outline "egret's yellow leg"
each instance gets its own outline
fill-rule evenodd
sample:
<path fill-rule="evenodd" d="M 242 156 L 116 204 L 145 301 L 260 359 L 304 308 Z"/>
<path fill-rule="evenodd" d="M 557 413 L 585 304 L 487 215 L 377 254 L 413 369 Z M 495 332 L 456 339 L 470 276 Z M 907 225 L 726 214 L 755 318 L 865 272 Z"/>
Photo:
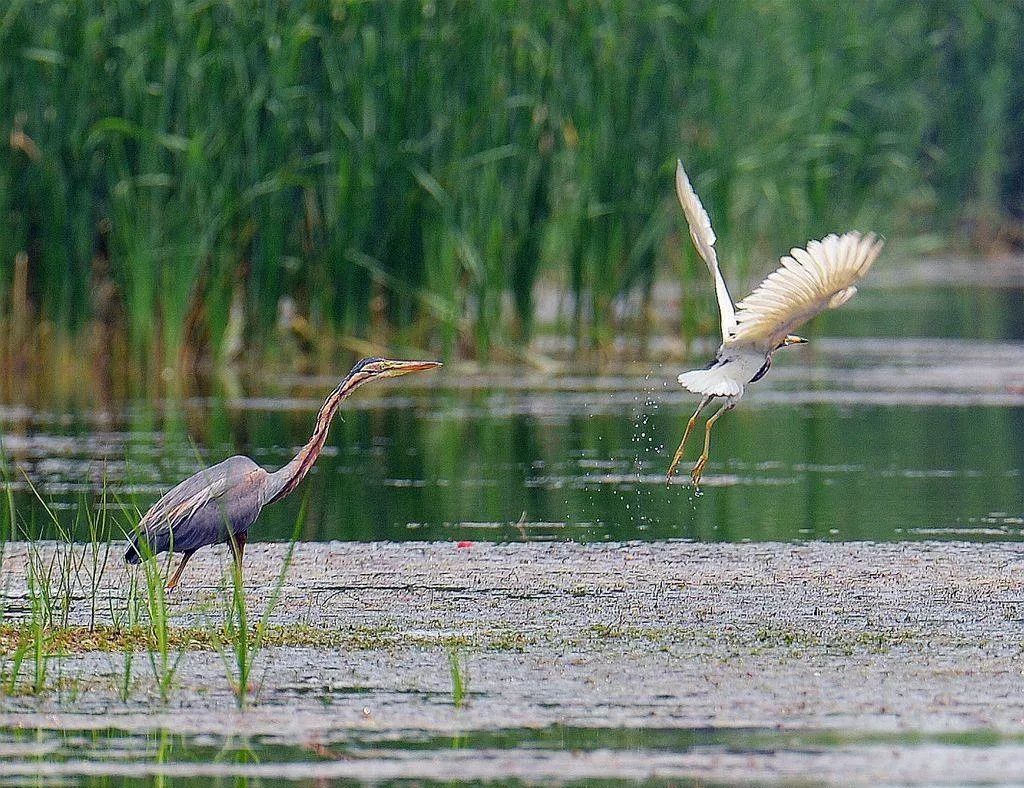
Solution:
<path fill-rule="evenodd" d="M 685 445 L 695 425 L 697 419 L 702 410 L 709 404 L 712 398 L 711 396 L 705 396 L 700 403 L 688 422 L 681 441 L 676 451 L 667 473 L 667 482 L 671 482 L 671 479 L 676 469 L 682 458 Z"/>
<path fill-rule="evenodd" d="M 166 591 L 171 591 L 177 586 L 185 566 L 194 553 L 191 552 L 185 552 L 181 561 L 166 587 Z"/>
<path fill-rule="evenodd" d="M 691 479 L 694 487 L 698 486 L 704 468 L 709 458 L 710 436 L 711 430 L 717 420 L 727 411 L 734 407 L 734 403 L 726 403 L 714 414 L 707 421 L 705 427 L 705 437 L 703 451 L 691 472 Z"/>

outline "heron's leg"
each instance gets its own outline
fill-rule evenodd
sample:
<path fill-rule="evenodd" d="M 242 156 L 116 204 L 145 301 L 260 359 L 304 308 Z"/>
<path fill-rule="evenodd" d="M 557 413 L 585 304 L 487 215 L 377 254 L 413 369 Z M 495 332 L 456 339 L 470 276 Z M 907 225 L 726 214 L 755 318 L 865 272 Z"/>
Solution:
<path fill-rule="evenodd" d="M 711 430 L 715 423 L 726 411 L 730 410 L 735 406 L 735 402 L 727 402 L 707 420 L 705 427 L 705 438 L 703 451 L 691 472 L 691 479 L 694 487 L 698 486 L 704 468 L 709 458 L 710 436 Z"/>
<path fill-rule="evenodd" d="M 713 397 L 709 395 L 702 398 L 700 403 L 688 422 L 682 439 L 676 451 L 667 473 L 667 481 L 670 481 L 676 469 L 682 458 L 685 445 L 695 425 L 697 419 L 702 410 L 710 403 Z"/>
<path fill-rule="evenodd" d="M 168 582 L 166 588 L 167 591 L 171 591 L 176 588 L 186 564 L 192 556 L 194 551 L 189 551 L 184 553 L 182 558 L 176 570 Z"/>

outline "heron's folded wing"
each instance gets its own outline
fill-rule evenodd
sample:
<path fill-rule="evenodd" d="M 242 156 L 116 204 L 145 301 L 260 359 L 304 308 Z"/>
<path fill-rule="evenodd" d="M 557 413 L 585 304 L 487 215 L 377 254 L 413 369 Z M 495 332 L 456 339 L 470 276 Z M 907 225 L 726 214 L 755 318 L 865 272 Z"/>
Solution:
<path fill-rule="evenodd" d="M 201 478 L 192 477 L 181 484 L 188 486 L 181 490 L 174 489 L 147 511 L 139 523 L 139 530 L 151 538 L 162 533 L 171 532 L 182 523 L 187 521 L 206 504 L 223 494 L 229 487 L 227 479 L 219 479 L 211 484 L 195 485 L 196 480 L 201 483 Z"/>
<path fill-rule="evenodd" d="M 727 339 L 735 327 L 736 323 L 734 307 L 718 265 L 717 255 L 714 246 L 717 240 L 711 225 L 710 219 L 694 190 L 686 174 L 681 161 L 677 161 L 676 178 L 676 187 L 677 195 L 687 221 L 692 242 L 713 276 L 720 315 L 723 340 Z"/>
<path fill-rule="evenodd" d="M 747 343 L 773 351 L 787 335 L 825 309 L 839 307 L 856 293 L 855 283 L 865 275 L 881 251 L 884 242 L 872 234 L 862 235 L 857 232 L 849 232 L 841 236 L 830 235 L 819 241 L 810 241 L 805 249 L 795 248 L 781 260 L 782 265 L 737 305 L 735 331 L 726 344 Z"/>
<path fill-rule="evenodd" d="M 139 530 L 152 537 L 172 530 L 195 515 L 203 506 L 223 495 L 259 467 L 247 458 L 239 456 L 229 458 L 207 469 L 202 470 L 177 485 L 160 498 L 145 514 L 139 524 Z"/>

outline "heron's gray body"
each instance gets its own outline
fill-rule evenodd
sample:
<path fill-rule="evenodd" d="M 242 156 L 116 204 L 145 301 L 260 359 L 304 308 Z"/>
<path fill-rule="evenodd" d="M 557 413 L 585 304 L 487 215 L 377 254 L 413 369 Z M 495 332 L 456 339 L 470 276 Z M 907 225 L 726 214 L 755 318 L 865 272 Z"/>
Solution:
<path fill-rule="evenodd" d="M 233 456 L 195 474 L 172 488 L 153 505 L 140 522 L 138 534 L 132 538 L 125 554 L 125 561 L 138 564 L 147 553 L 154 555 L 167 551 L 187 553 L 206 545 L 220 544 L 245 535 L 262 510 L 266 488 L 266 477 L 271 475 L 248 457 Z M 142 551 L 143 542 L 149 547 Z"/>
<path fill-rule="evenodd" d="M 273 472 L 268 472 L 247 457 L 233 456 L 184 480 L 161 497 L 141 519 L 137 532 L 130 540 L 124 557 L 127 563 L 139 563 L 150 556 L 169 551 L 185 554 L 167 585 L 170 590 L 175 587 L 190 556 L 201 547 L 229 542 L 239 573 L 249 529 L 258 517 L 263 507 L 289 494 L 309 472 L 323 448 L 331 421 L 343 399 L 365 382 L 376 378 L 393 377 L 440 366 L 440 362 L 420 361 L 402 361 L 378 358 L 365 358 L 358 362 L 325 401 L 318 413 L 312 436 L 289 463 Z"/>

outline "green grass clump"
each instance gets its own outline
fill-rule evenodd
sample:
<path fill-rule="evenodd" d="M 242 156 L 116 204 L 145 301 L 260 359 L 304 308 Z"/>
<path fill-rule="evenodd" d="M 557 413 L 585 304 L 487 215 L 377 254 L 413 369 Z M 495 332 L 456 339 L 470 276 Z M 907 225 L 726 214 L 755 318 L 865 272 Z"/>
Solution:
<path fill-rule="evenodd" d="M 273 638 L 271 618 L 280 600 L 296 546 L 305 521 L 308 497 L 305 497 L 296 520 L 283 561 L 261 615 L 254 623 L 250 623 L 250 610 L 243 578 L 243 569 L 233 560 L 230 570 L 231 588 L 222 594 L 225 607 L 223 619 L 222 638 L 212 637 L 210 642 L 217 650 L 224 662 L 228 680 L 234 692 L 239 709 L 245 710 L 250 704 L 253 694 L 258 689 L 253 682 L 253 673 L 258 657 Z M 230 523 L 225 523 L 226 527 L 230 530 Z"/>
<path fill-rule="evenodd" d="M 563 311 L 584 345 L 602 344 L 623 321 L 643 319 L 651 284 L 660 271 L 688 279 L 705 276 L 685 242 L 671 187 L 673 160 L 682 155 L 709 207 L 734 271 L 747 274 L 746 252 L 768 253 L 846 227 L 951 231 L 963 216 L 982 229 L 1019 204 L 1024 123 L 1021 116 L 1024 20 L 1015 2 L 757 2 L 576 3 L 455 2 L 165 3 L 152 6 L 94 0 L 13 1 L 0 16 L 0 305 L 8 362 L 20 354 L 91 326 L 98 343 L 159 369 L 179 356 L 232 358 L 246 350 L 313 337 L 326 349 L 355 337 L 479 355 L 516 345 L 532 329 L 534 288 L 542 279 L 564 287 Z M 684 311 L 691 330 L 706 322 L 711 302 L 702 298 Z"/>
<path fill-rule="evenodd" d="M 459 649 L 455 647 L 448 647 L 446 651 L 449 667 L 451 686 L 452 702 L 455 708 L 461 708 L 464 704 L 467 692 L 468 678 Z"/>

